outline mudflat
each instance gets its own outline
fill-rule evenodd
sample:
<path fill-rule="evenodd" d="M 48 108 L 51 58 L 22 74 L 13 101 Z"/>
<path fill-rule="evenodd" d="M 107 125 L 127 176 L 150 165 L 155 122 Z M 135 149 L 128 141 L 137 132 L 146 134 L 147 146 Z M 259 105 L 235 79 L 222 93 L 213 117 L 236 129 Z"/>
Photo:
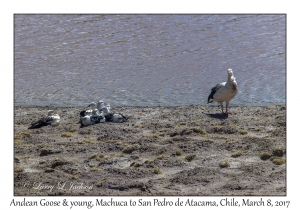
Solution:
<path fill-rule="evenodd" d="M 175 107 L 136 107 L 128 106 L 112 107 L 112 112 L 121 113 L 127 117 L 129 122 L 119 123 L 108 122 L 82 127 L 79 121 L 79 114 L 83 107 L 55 107 L 15 106 L 14 111 L 14 196 L 44 195 L 81 195 L 105 195 L 109 196 L 126 195 L 148 196 L 175 195 L 213 196 L 222 195 L 230 196 L 235 195 L 286 195 L 286 107 L 281 105 L 262 107 L 251 107 L 243 106 L 229 107 L 232 115 L 224 115 L 220 113 L 220 108 L 215 106 L 190 105 Z M 47 126 L 35 129 L 29 129 L 31 122 L 36 121 L 50 109 L 57 111 L 61 118 L 60 124 L 55 127 Z"/>

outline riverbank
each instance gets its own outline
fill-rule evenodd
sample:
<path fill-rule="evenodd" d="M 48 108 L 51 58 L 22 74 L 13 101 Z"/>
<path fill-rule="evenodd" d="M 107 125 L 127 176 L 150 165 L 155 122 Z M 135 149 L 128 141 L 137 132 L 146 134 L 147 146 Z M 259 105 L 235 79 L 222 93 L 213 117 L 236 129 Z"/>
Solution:
<path fill-rule="evenodd" d="M 220 108 L 215 106 L 207 106 L 192 105 L 179 107 L 112 107 L 112 111 L 123 114 L 129 118 L 129 122 L 121 123 L 102 123 L 81 128 L 79 122 L 79 113 L 84 107 L 14 107 L 14 195 L 107 195 L 111 196 L 122 195 L 208 195 L 212 196 L 221 195 L 286 195 L 286 106 L 250 107 L 229 107 L 233 114 L 228 116 L 220 114 Z M 45 127 L 28 130 L 30 123 L 46 113 L 50 108 L 57 111 L 61 118 L 60 126 L 55 127 Z"/>

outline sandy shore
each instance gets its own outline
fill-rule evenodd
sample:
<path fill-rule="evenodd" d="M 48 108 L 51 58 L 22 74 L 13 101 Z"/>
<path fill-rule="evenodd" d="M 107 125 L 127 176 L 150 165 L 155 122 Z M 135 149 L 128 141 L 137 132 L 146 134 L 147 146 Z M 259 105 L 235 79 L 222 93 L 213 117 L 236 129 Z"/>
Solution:
<path fill-rule="evenodd" d="M 286 106 L 254 107 L 230 107 L 231 115 L 221 115 L 219 107 L 192 105 L 183 107 L 112 107 L 112 111 L 122 113 L 130 119 L 125 123 L 102 123 L 81 128 L 79 122 L 79 113 L 84 107 L 14 107 L 14 195 L 155 195 L 266 195 L 286 195 Z M 56 110 L 61 117 L 60 125 L 56 127 L 49 126 L 36 129 L 28 129 L 30 123 L 46 113 L 50 109 Z"/>

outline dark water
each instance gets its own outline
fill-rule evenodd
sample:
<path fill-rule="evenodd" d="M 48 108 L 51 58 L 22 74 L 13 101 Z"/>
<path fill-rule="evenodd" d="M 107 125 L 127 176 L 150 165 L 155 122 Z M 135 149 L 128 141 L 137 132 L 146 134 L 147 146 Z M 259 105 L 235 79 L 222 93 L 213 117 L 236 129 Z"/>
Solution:
<path fill-rule="evenodd" d="M 211 88 L 218 83 L 227 80 L 227 68 L 232 68 L 239 87 L 239 94 L 231 101 L 231 105 L 263 105 L 284 104 L 286 100 L 286 15 L 280 15 L 15 15 L 14 22 L 14 93 L 15 105 L 47 105 L 68 106 L 85 105 L 91 101 L 102 99 L 113 105 L 176 105 L 205 104 Z"/>

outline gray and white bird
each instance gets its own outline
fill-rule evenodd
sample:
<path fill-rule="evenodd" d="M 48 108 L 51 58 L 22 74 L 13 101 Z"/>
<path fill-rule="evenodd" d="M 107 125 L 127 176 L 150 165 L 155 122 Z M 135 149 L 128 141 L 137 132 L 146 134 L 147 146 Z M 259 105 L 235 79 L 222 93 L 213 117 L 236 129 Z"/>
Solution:
<path fill-rule="evenodd" d="M 80 123 L 85 126 L 105 122 L 105 117 L 103 115 L 102 111 L 99 112 L 98 108 L 97 110 L 97 104 L 95 102 L 91 102 L 87 107 L 90 107 L 91 109 L 84 112 L 83 111 L 80 113 L 81 119 L 80 118 Z"/>
<path fill-rule="evenodd" d="M 51 125 L 52 126 L 58 126 L 60 122 L 60 117 L 56 112 L 52 110 L 48 110 L 48 114 L 42 117 L 37 121 L 32 122 L 30 127 L 27 129 L 32 129 L 39 128 L 45 126 Z"/>
<path fill-rule="evenodd" d="M 104 105 L 104 102 L 101 100 L 99 100 L 97 104 L 97 108 L 99 111 L 103 111 L 104 116 L 105 116 L 110 113 L 112 112 L 110 110 L 111 108 L 109 104 Z"/>
<path fill-rule="evenodd" d="M 113 113 L 107 113 L 109 114 L 105 115 L 105 118 L 107 122 L 120 123 L 127 122 L 128 120 L 129 119 L 122 114 L 120 113 L 117 114 Z"/>
<path fill-rule="evenodd" d="M 238 88 L 237 83 L 234 76 L 233 77 L 233 73 L 232 69 L 228 69 L 228 77 L 227 82 L 223 82 L 218 84 L 210 90 L 212 91 L 208 97 L 208 101 L 207 103 L 217 102 L 221 105 L 222 113 L 223 113 L 226 114 L 230 114 L 232 113 L 228 111 L 228 107 L 230 100 L 232 100 L 236 95 L 238 91 Z M 223 108 L 223 102 L 226 102 L 226 112 L 224 113 Z"/>
<path fill-rule="evenodd" d="M 91 109 L 81 111 L 80 114 L 80 118 L 84 117 L 85 116 L 91 116 L 94 109 L 96 109 L 97 105 L 95 102 L 91 102 L 87 107 Z"/>
<path fill-rule="evenodd" d="M 82 117 L 80 121 L 83 126 L 93 125 L 94 124 L 101 123 L 105 122 L 105 117 L 100 115 L 101 116 L 91 116 L 87 115 L 87 116 Z"/>

